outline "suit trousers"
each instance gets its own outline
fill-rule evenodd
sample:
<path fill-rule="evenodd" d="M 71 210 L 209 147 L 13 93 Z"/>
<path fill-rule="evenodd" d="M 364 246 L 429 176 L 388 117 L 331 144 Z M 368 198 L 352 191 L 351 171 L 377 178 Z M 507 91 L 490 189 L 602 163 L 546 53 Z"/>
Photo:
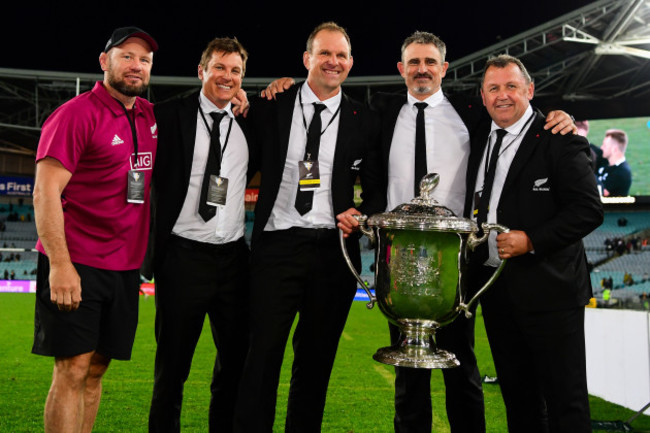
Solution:
<path fill-rule="evenodd" d="M 246 354 L 248 332 L 246 326 L 248 307 L 249 250 L 243 238 L 237 241 L 221 245 L 214 245 L 188 240 L 172 235 L 170 239 L 163 264 L 156 274 L 156 310 L 155 331 L 157 343 L 153 394 L 149 420 L 149 432 L 180 432 L 180 418 L 184 384 L 188 377 L 195 348 L 202 331 L 206 315 L 210 321 L 212 336 L 217 352 L 210 389 L 211 395 L 208 424 L 210 432 L 231 432 L 238 385 Z"/>
<path fill-rule="evenodd" d="M 442 370 L 446 391 L 446 409 L 451 433 L 485 433 L 485 415 L 482 385 L 474 350 L 474 337 L 475 315 L 468 319 L 462 314 L 452 322 L 437 331 L 435 338 L 438 348 L 452 352 L 460 362 L 460 366 Z M 405 367 L 395 367 L 395 408 L 394 427 L 396 433 L 430 433 L 432 429 L 432 412 L 430 382 L 431 370 Z M 397 326 L 389 324 L 391 343 L 396 344 L 399 338 L 399 330 Z M 476 303 L 471 312 L 476 312 Z"/>
<path fill-rule="evenodd" d="M 337 230 L 292 228 L 287 230 L 264 232 L 253 248 L 251 256 L 251 331 L 249 351 L 240 388 L 240 397 L 236 411 L 235 431 L 241 433 L 271 433 L 273 428 L 280 372 L 286 345 L 296 314 L 298 319 L 293 336 L 292 345 L 294 354 L 285 427 L 286 432 L 320 432 L 329 379 L 338 345 L 356 290 L 356 281 L 348 269 L 339 246 Z"/>
<path fill-rule="evenodd" d="M 582 433 L 591 432 L 591 425 L 587 386 L 584 326 L 584 306 L 570 306 L 563 310 L 545 311 L 534 311 L 534 304 L 524 307 L 514 304 L 509 294 L 508 280 L 502 275 L 482 297 L 481 302 L 486 330 L 506 409 L 509 433 Z"/>

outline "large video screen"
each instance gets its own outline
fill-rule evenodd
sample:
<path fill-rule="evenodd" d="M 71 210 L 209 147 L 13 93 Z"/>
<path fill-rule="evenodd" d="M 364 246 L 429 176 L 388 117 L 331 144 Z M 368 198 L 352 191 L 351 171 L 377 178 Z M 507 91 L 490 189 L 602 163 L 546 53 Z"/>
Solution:
<path fill-rule="evenodd" d="M 602 196 L 607 197 L 636 196 L 650 196 L 650 117 L 637 117 L 633 118 L 620 118 L 589 120 L 587 138 L 593 147 L 597 165 L 594 169 Z M 622 137 L 627 139 L 627 146 L 623 149 L 621 145 Z"/>

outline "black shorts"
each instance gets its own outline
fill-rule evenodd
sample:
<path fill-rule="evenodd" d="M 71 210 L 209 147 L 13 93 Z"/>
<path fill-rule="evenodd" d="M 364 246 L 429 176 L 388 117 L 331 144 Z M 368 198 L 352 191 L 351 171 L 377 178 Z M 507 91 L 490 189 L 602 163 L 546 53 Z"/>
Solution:
<path fill-rule="evenodd" d="M 74 265 L 81 279 L 82 293 L 82 300 L 78 309 L 70 312 L 62 311 L 50 300 L 49 273 L 50 269 L 48 257 L 39 252 L 37 273 L 34 342 L 32 353 L 49 356 L 62 357 L 69 357 L 93 351 L 112 359 L 130 360 L 138 319 L 140 277 L 139 270 L 119 271 L 105 270 L 75 263 Z"/>

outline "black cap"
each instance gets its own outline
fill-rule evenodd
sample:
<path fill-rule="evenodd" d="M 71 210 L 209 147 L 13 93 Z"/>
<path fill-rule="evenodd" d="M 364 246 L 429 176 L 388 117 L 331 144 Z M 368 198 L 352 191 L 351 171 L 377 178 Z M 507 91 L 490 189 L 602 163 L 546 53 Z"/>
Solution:
<path fill-rule="evenodd" d="M 156 52 L 158 49 L 158 45 L 152 36 L 143 30 L 137 27 L 122 27 L 114 30 L 112 34 L 105 47 L 104 52 L 108 52 L 112 48 L 121 44 L 127 39 L 131 37 L 137 37 L 147 42 L 151 47 L 153 52 Z"/>

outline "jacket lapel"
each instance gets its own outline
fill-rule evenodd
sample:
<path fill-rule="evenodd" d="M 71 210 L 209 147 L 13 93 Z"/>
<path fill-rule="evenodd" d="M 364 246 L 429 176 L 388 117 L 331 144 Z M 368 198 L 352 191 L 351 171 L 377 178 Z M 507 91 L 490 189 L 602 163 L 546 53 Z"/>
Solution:
<path fill-rule="evenodd" d="M 276 161 L 282 164 L 281 165 L 280 170 L 284 170 L 284 162 L 287 156 L 294 107 L 297 93 L 301 88 L 301 86 L 294 86 L 283 95 L 277 99 L 278 108 L 276 112 L 276 120 L 278 129 L 279 147 Z"/>
<path fill-rule="evenodd" d="M 348 99 L 344 93 L 341 99 L 341 105 L 338 131 L 333 165 L 336 166 L 341 162 L 346 160 L 345 156 L 347 152 L 346 151 L 352 138 L 353 126 L 355 121 L 352 107 Z"/>
<path fill-rule="evenodd" d="M 382 151 L 386 158 L 385 164 L 387 170 L 389 156 L 397 119 L 402 108 L 407 101 L 406 93 L 398 97 L 392 98 L 389 103 L 382 124 L 383 131 L 382 132 Z"/>
<path fill-rule="evenodd" d="M 535 116 L 525 136 L 524 136 L 510 167 L 505 181 L 503 187 L 504 192 L 514 185 L 513 184 L 531 156 L 536 147 L 541 141 L 541 137 L 539 133 L 542 128 L 545 121 L 543 116 L 539 111 L 535 110 L 534 114 Z M 505 196 L 502 192 L 501 197 Z"/>
<path fill-rule="evenodd" d="M 183 177 L 186 187 L 189 183 L 196 137 L 196 122 L 199 104 L 199 94 L 197 93 L 185 100 L 179 110 L 178 117 L 181 139 L 183 163 Z"/>
<path fill-rule="evenodd" d="M 472 210 L 473 196 L 476 189 L 476 182 L 480 165 L 490 132 L 491 124 L 490 122 L 483 122 L 475 134 L 473 134 L 470 143 L 471 150 L 468 162 L 466 184 L 465 216 L 469 218 L 472 214 Z"/>

